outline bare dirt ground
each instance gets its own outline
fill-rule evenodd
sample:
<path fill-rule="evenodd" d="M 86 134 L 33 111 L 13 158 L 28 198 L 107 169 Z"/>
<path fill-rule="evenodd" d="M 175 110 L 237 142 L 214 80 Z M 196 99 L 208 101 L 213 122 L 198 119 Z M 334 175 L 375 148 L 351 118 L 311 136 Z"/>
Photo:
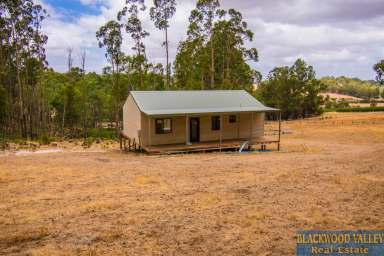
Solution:
<path fill-rule="evenodd" d="M 48 154 L 6 155 L 0 156 L 0 254 L 7 255 L 272 255 L 294 255 L 296 230 L 301 229 L 384 229 L 384 113 L 329 113 L 322 118 L 315 118 L 310 120 L 284 122 L 283 129 L 290 132 L 282 137 L 282 152 L 243 154 L 214 153 L 166 156 L 151 156 L 119 153 L 116 149 L 109 149 L 105 152 L 59 152 Z"/>

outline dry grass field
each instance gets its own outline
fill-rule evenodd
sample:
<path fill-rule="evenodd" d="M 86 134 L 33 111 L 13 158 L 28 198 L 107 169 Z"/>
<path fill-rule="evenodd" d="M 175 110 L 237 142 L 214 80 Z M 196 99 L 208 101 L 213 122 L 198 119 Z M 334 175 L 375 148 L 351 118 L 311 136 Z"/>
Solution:
<path fill-rule="evenodd" d="M 0 254 L 5 255 L 293 255 L 295 251 L 295 234 L 298 229 L 384 229 L 384 113 L 328 113 L 324 117 L 301 121 L 291 121 L 283 123 L 283 129 L 290 132 L 282 137 L 282 152 L 248 154 L 216 153 L 164 156 L 152 156 L 119 153 L 117 149 L 109 149 L 104 152 L 60 152 L 48 154 L 14 155 L 0 155 Z"/>
<path fill-rule="evenodd" d="M 370 107 L 372 105 L 369 103 L 350 103 L 350 106 L 353 107 L 362 107 L 362 108 L 366 107 Z M 376 106 L 379 107 L 384 107 L 384 103 L 376 103 Z"/>

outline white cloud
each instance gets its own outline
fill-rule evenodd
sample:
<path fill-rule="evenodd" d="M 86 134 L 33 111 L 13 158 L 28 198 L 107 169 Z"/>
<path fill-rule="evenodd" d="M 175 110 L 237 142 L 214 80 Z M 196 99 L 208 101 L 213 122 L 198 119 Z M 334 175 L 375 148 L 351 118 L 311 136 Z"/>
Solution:
<path fill-rule="evenodd" d="M 356 56 L 347 49 L 342 49 L 341 51 L 329 50 L 323 50 L 314 52 L 310 54 L 309 55 L 308 60 L 312 62 L 319 61 L 324 61 L 328 62 L 335 61 L 346 61 Z"/>
<path fill-rule="evenodd" d="M 80 2 L 84 5 L 93 5 L 103 3 L 103 0 L 80 0 Z"/>
<path fill-rule="evenodd" d="M 228 8 L 235 8 L 241 11 L 250 28 L 255 32 L 254 41 L 247 44 L 259 50 L 260 62 L 250 64 L 265 74 L 275 66 L 290 65 L 296 58 L 301 57 L 314 66 L 319 75 L 342 75 L 359 76 L 363 78 L 370 79 L 374 77 L 372 65 L 384 56 L 384 33 L 382 26 L 384 19 L 384 14 L 380 14 L 381 8 L 378 0 L 370 0 L 363 3 L 356 0 L 350 0 L 349 5 L 343 0 L 332 0 L 316 1 L 312 0 L 266 1 L 232 1 L 224 0 L 223 7 Z M 68 18 L 53 7 L 42 3 L 50 14 L 50 18 L 45 21 L 44 28 L 49 37 L 47 48 L 48 59 L 52 67 L 63 72 L 66 68 L 65 62 L 66 48 L 71 47 L 78 50 L 87 46 L 89 60 L 88 70 L 100 72 L 106 62 L 103 49 L 98 49 L 95 33 L 99 27 L 109 20 L 116 18 L 116 14 L 123 6 L 124 0 L 80 0 L 82 4 L 98 8 L 100 14 L 96 15 L 83 14 L 79 17 Z M 189 14 L 194 6 L 194 1 L 181 0 L 177 2 L 177 11 L 171 22 L 169 34 L 171 57 L 175 56 L 178 42 L 185 38 Z M 145 41 L 148 59 L 153 62 L 165 62 L 164 48 L 160 45 L 164 40 L 164 33 L 155 28 L 147 13 L 143 18 L 143 25 L 150 35 Z M 125 32 L 123 48 L 127 53 L 131 53 L 132 41 Z M 344 5 L 348 5 L 342 13 L 338 8 Z M 152 2 L 147 0 L 147 6 Z"/>

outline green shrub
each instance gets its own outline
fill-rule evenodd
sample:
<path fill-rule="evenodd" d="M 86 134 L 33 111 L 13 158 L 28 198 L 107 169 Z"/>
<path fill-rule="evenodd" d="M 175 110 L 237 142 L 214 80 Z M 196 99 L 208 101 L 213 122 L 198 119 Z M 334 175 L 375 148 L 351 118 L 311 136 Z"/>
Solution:
<path fill-rule="evenodd" d="M 384 111 L 384 107 L 375 107 L 371 106 L 373 107 L 362 107 L 346 108 L 342 108 L 336 109 L 333 111 L 340 112 L 375 112 Z"/>
<path fill-rule="evenodd" d="M 113 140 L 117 140 L 118 138 L 118 136 L 116 134 L 116 129 L 114 128 L 93 128 L 88 130 L 88 137 L 96 138 Z"/>
<path fill-rule="evenodd" d="M 87 148 L 91 147 L 94 141 L 94 138 L 93 137 L 89 137 L 85 139 L 83 143 L 83 146 Z"/>
<path fill-rule="evenodd" d="M 51 137 L 47 135 L 43 135 L 38 138 L 38 142 L 43 145 L 47 145 L 51 143 L 53 140 L 54 142 L 54 138 Z"/>

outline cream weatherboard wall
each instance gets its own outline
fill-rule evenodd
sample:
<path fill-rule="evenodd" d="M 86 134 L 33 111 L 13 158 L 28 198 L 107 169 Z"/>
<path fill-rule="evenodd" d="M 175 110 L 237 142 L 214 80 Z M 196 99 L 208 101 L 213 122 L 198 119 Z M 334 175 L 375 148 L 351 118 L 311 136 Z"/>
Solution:
<path fill-rule="evenodd" d="M 168 116 L 150 117 L 142 113 L 141 116 L 141 125 L 142 129 L 140 134 L 142 135 L 140 139 L 142 146 L 156 145 L 177 144 L 186 143 L 187 137 L 186 116 Z M 251 126 L 253 130 L 253 138 L 258 138 L 264 136 L 264 120 L 265 114 L 260 112 L 253 112 L 253 125 L 251 125 L 252 115 L 251 113 L 222 114 L 223 119 L 222 122 L 222 140 L 237 139 L 250 139 Z M 211 122 L 212 116 L 217 116 L 218 114 L 213 115 L 190 115 L 189 117 L 200 117 L 200 142 L 217 141 L 220 139 L 220 131 L 212 131 Z M 156 134 L 155 129 L 155 120 L 158 118 L 172 118 L 172 133 L 162 134 Z M 236 115 L 237 119 L 235 123 L 229 123 L 229 115 Z"/>
<path fill-rule="evenodd" d="M 127 137 L 131 139 L 136 141 L 136 143 L 139 143 L 139 133 L 141 129 L 141 112 L 138 107 L 136 103 L 131 95 L 129 95 L 123 107 L 123 134 Z"/>
<path fill-rule="evenodd" d="M 141 141 L 143 146 L 152 145 L 156 145 L 175 144 L 184 143 L 186 142 L 185 123 L 185 117 L 181 116 L 167 117 L 169 116 L 155 117 L 157 118 L 150 117 L 142 113 L 142 128 L 143 126 L 142 132 L 143 136 Z M 155 125 L 155 120 L 158 118 L 172 118 L 172 132 L 165 134 L 156 134 Z M 150 136 L 148 135 L 148 131 L 150 131 Z"/>

